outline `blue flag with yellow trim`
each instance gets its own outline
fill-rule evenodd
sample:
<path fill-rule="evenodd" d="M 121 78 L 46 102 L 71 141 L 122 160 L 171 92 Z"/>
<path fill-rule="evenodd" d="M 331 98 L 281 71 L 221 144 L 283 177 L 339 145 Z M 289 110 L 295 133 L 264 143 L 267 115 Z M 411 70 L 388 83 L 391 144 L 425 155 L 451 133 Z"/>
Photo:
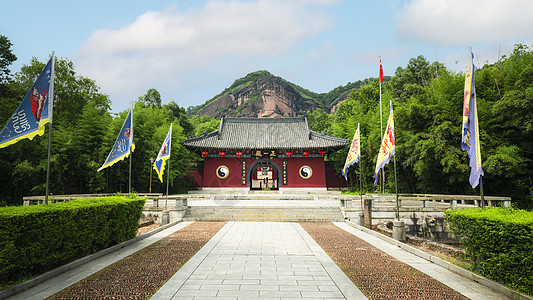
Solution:
<path fill-rule="evenodd" d="M 53 54 L 49 61 L 22 101 L 0 133 L 0 148 L 6 147 L 26 138 L 31 140 L 37 135 L 43 135 L 45 130 L 45 126 L 51 118 L 51 107 L 52 103 L 50 99 L 51 89 L 53 87 L 54 57 Z"/>
<path fill-rule="evenodd" d="M 462 137 L 461 148 L 467 151 L 470 159 L 469 166 L 470 164 L 471 170 L 469 181 L 470 185 L 474 188 L 479 184 L 480 176 L 484 175 L 482 168 L 480 146 L 478 122 L 478 117 L 476 105 L 475 85 L 474 72 L 476 68 L 469 58 L 465 78 L 465 86 L 464 95 Z M 471 60 L 475 56 L 471 53 Z"/>
<path fill-rule="evenodd" d="M 171 145 L 172 127 L 172 123 L 165 139 L 156 159 L 153 166 L 154 170 L 156 171 L 161 182 L 163 182 L 163 178 L 162 178 L 165 167 L 166 162 L 170 157 Z"/>
<path fill-rule="evenodd" d="M 375 180 L 374 185 L 377 185 L 379 176 L 381 170 L 385 164 L 389 163 L 391 156 L 395 154 L 395 143 L 394 126 L 394 122 L 392 102 L 390 102 L 390 107 L 389 118 L 388 118 L 386 131 L 384 134 L 379 152 L 374 175 Z"/>
<path fill-rule="evenodd" d="M 105 162 L 97 171 L 101 171 L 101 170 L 114 164 L 119 161 L 124 159 L 130 155 L 130 152 L 133 152 L 135 148 L 134 140 L 133 127 L 133 108 L 131 108 L 125 120 L 121 130 L 116 140 L 114 145 Z"/>

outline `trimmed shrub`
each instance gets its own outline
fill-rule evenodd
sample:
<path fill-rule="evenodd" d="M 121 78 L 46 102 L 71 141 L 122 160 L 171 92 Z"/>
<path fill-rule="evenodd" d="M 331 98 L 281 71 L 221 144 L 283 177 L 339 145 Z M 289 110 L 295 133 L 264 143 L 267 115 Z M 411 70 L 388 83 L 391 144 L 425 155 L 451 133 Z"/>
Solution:
<path fill-rule="evenodd" d="M 5 207 L 0 209 L 0 285 L 11 284 L 43 273 L 64 264 L 135 237 L 145 200 L 144 198 L 108 197 L 101 198 L 79 199 L 70 202 L 44 205 Z"/>
<path fill-rule="evenodd" d="M 474 264 L 475 271 L 489 278 L 531 295 L 533 290 L 533 212 L 507 208 L 491 208 L 487 209 L 473 208 L 472 209 L 448 210 L 446 214 L 451 230 L 462 239 L 463 244 Z"/>

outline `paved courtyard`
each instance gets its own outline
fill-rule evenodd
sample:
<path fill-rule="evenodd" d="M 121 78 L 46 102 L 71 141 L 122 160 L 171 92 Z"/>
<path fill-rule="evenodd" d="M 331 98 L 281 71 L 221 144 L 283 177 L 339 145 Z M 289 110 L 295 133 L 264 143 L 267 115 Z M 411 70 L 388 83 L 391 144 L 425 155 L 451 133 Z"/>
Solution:
<path fill-rule="evenodd" d="M 153 299 L 269 299 L 367 299 L 306 232 L 296 223 L 268 222 L 230 222 L 154 295 Z"/>
<path fill-rule="evenodd" d="M 361 292 L 308 233 L 297 223 L 283 222 L 228 222 L 186 263 L 153 295 L 151 299 L 231 299 L 235 300 L 250 299 L 275 299 L 279 300 L 300 299 L 367 299 Z M 505 297 L 474 281 L 456 274 L 442 267 L 413 255 L 380 239 L 340 222 L 336 226 L 367 243 L 375 248 L 385 256 L 389 255 L 400 263 L 404 263 L 428 275 L 429 281 L 439 282 L 471 299 L 505 299 Z M 170 227 L 146 238 L 63 273 L 12 297 L 12 299 L 44 299 L 51 296 L 93 274 L 102 270 L 120 260 L 189 226 L 191 222 L 184 222 Z M 397 290 L 392 288 L 389 299 L 404 299 L 400 285 Z M 378 268 L 384 272 L 388 272 L 386 268 Z"/>

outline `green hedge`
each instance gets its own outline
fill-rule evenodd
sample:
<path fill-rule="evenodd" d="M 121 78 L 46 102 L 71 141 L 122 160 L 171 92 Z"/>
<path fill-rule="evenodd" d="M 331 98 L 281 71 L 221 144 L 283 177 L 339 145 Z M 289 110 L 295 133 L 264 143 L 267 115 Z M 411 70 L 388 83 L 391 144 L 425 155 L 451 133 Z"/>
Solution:
<path fill-rule="evenodd" d="M 475 268 L 482 275 L 526 293 L 533 295 L 533 212 L 504 208 L 492 208 L 486 209 L 474 208 L 472 209 L 448 210 L 446 214 L 451 230 L 457 235 L 463 238 L 463 242 L 468 254 L 474 262 Z"/>
<path fill-rule="evenodd" d="M 135 237 L 145 200 L 144 198 L 108 197 L 101 198 L 79 199 L 70 202 L 45 205 L 6 207 L 0 209 L 0 285 L 6 285 L 38 275 L 64 264 Z"/>

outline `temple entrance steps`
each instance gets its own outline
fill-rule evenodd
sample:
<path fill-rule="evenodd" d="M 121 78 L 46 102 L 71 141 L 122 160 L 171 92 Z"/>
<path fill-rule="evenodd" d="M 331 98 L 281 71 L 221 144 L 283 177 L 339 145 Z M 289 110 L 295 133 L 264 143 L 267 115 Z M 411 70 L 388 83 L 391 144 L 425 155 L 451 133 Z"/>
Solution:
<path fill-rule="evenodd" d="M 339 204 L 340 192 L 317 191 L 316 193 L 311 191 L 240 191 L 236 190 L 227 191 L 193 191 L 187 196 L 188 207 L 183 218 L 184 221 L 258 221 L 303 222 L 307 221 L 316 222 L 344 221 Z"/>

